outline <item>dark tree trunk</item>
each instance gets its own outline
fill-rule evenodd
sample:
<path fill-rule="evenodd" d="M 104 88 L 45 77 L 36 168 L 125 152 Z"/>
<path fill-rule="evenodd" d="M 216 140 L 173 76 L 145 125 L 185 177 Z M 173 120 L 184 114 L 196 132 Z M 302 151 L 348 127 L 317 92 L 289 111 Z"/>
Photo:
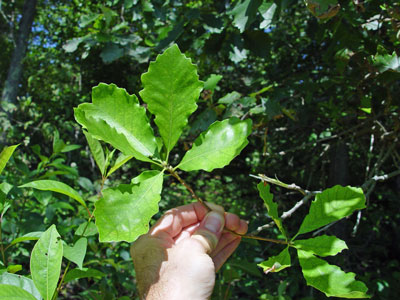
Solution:
<path fill-rule="evenodd" d="M 2 94 L 1 103 L 2 108 L 10 115 L 13 109 L 12 108 L 16 103 L 18 92 L 18 88 L 20 81 L 23 68 L 23 64 L 22 63 L 27 51 L 28 42 L 34 18 L 37 0 L 25 0 L 22 13 L 22 17 L 20 22 L 17 36 L 15 49 L 14 49 L 7 77 L 3 90 Z"/>

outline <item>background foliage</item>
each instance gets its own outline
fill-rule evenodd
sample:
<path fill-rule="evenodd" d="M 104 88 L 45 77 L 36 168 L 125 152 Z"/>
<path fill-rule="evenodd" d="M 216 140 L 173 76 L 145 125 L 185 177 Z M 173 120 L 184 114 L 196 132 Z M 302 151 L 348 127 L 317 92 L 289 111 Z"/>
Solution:
<path fill-rule="evenodd" d="M 271 221 L 256 188 L 258 181 L 248 175 L 262 173 L 288 183 L 294 182 L 306 190 L 321 190 L 337 184 L 363 187 L 367 198 L 367 208 L 325 229 L 346 241 L 349 250 L 327 260 L 356 273 L 376 299 L 394 299 L 399 293 L 399 220 L 398 202 L 400 191 L 399 121 L 400 63 L 400 3 L 395 1 L 296 1 L 292 0 L 196 1 L 129 1 L 125 0 L 93 1 L 58 1 L 38 0 L 16 99 L 2 99 L 3 110 L 0 116 L 1 146 L 20 144 L 9 163 L 0 175 L 1 185 L 0 199 L 3 206 L 6 196 L 12 205 L 0 220 L 2 230 L 3 262 L 11 273 L 28 274 L 33 241 L 21 242 L 8 247 L 14 239 L 30 232 L 44 231 L 55 223 L 60 236 L 72 246 L 74 233 L 84 228 L 87 216 L 86 210 L 67 197 L 53 192 L 17 188 L 26 183 L 37 179 L 57 180 L 71 185 L 92 207 L 101 185 L 108 186 L 126 182 L 137 175 L 144 164 L 132 160 L 103 181 L 90 154 L 85 137 L 73 116 L 73 108 L 84 102 L 90 102 L 91 88 L 100 82 L 113 83 L 140 97 L 141 84 L 140 77 L 157 54 L 175 42 L 198 66 L 198 72 L 205 85 L 196 110 L 184 130 L 185 142 L 179 141 L 177 147 L 182 155 L 194 139 L 213 122 L 232 116 L 253 119 L 253 130 L 248 145 L 228 167 L 209 173 L 198 171 L 185 178 L 202 198 L 219 204 L 249 221 L 250 231 L 259 231 L 264 236 L 278 237 L 280 232 L 273 227 L 263 226 Z M 217 275 L 214 299 L 326 299 L 323 294 L 307 286 L 298 268 L 288 268 L 277 274 L 264 274 L 254 264 L 283 251 L 278 245 L 244 240 L 236 254 Z M 135 296 L 134 273 L 127 243 L 99 243 L 95 227 L 85 230 L 88 246 L 84 266 L 93 272 L 90 279 L 68 280 L 60 295 L 64 299 L 109 299 Z M 0 71 L 1 81 L 5 83 L 18 36 L 24 1 L 1 1 Z M 192 201 L 191 195 L 171 178 L 165 178 L 160 211 Z M 290 210 L 302 197 L 296 193 L 276 186 L 270 187 L 281 212 Z M 283 220 L 288 228 L 298 228 L 308 209 L 308 202 Z"/>

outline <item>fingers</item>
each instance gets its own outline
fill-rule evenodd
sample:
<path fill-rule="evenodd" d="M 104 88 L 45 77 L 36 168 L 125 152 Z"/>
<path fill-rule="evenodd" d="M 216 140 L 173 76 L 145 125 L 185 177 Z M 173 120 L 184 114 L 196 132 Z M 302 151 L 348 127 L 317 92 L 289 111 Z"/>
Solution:
<path fill-rule="evenodd" d="M 232 241 L 223 248 L 213 257 L 212 258 L 215 266 L 215 270 L 218 271 L 225 262 L 232 254 L 236 249 L 240 243 L 241 239 L 240 237 L 235 237 Z"/>
<path fill-rule="evenodd" d="M 153 236 L 158 236 L 162 232 L 169 234 L 172 238 L 176 238 L 182 231 L 185 228 L 194 224 L 199 223 L 203 219 L 207 212 L 207 209 L 201 204 L 196 202 L 186 205 L 174 208 L 166 212 L 162 218 L 152 227 L 149 233 Z"/>
<path fill-rule="evenodd" d="M 225 226 L 226 228 L 239 234 L 244 234 L 246 233 L 248 228 L 247 223 L 243 220 L 240 219 L 237 215 L 230 213 L 225 213 Z"/>
<path fill-rule="evenodd" d="M 194 233 L 191 238 L 197 239 L 202 244 L 204 252 L 210 254 L 217 246 L 220 238 L 225 225 L 225 219 L 224 215 L 220 212 L 214 211 L 210 211 L 205 217 L 202 221 L 197 229 Z"/>

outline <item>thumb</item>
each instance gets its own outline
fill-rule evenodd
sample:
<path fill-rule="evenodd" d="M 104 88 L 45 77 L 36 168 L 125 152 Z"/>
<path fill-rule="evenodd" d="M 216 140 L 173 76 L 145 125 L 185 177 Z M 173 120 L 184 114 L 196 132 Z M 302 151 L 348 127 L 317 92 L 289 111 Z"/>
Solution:
<path fill-rule="evenodd" d="M 199 227 L 192 236 L 192 238 L 197 239 L 203 245 L 205 253 L 211 253 L 216 247 L 225 225 L 225 219 L 224 214 L 216 211 L 210 211 L 205 217 L 202 221 Z"/>

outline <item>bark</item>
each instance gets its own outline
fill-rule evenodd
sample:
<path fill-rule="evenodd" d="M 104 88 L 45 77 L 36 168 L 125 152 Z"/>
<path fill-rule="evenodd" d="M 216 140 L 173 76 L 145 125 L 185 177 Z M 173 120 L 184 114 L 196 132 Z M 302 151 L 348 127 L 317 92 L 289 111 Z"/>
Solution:
<path fill-rule="evenodd" d="M 1 105 L 4 110 L 10 115 L 16 103 L 18 93 L 18 89 L 23 69 L 23 60 L 26 54 L 29 38 L 34 18 L 36 8 L 37 0 L 25 0 L 22 13 L 22 17 L 19 26 L 16 42 L 16 46 L 13 52 L 9 69 L 6 81 L 3 89 L 1 101 Z"/>

